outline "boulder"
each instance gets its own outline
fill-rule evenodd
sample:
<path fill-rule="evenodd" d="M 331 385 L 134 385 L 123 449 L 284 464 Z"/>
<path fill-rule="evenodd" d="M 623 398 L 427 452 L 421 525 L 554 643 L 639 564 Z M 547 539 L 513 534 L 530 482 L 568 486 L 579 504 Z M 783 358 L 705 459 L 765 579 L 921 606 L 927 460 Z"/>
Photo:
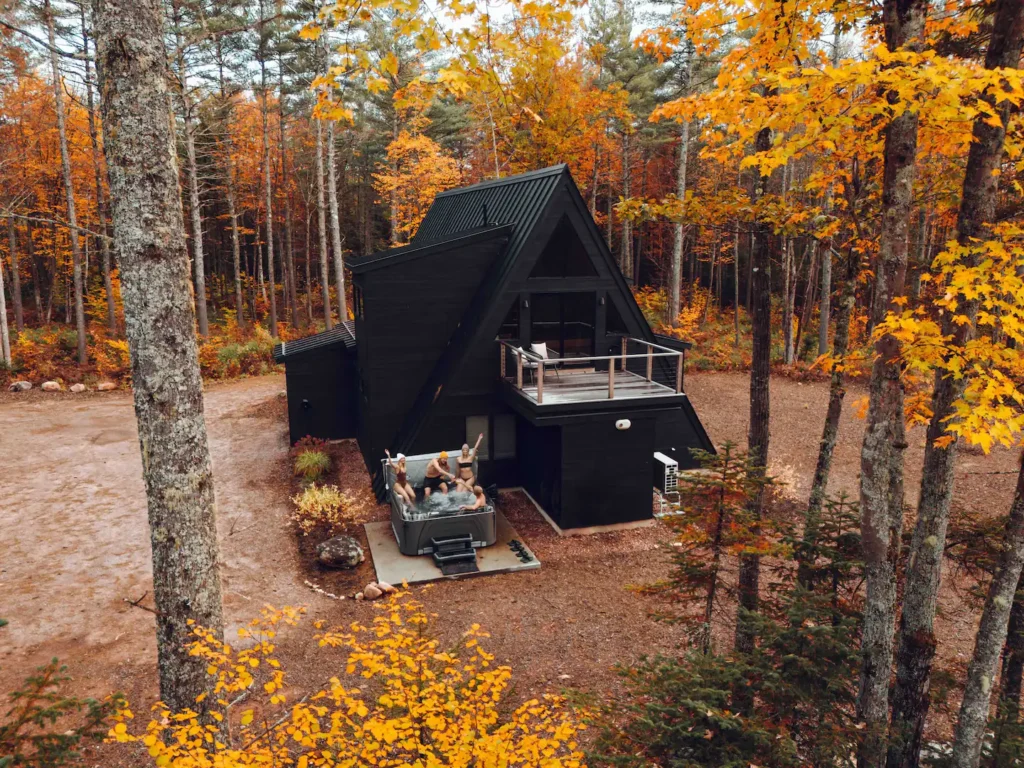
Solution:
<path fill-rule="evenodd" d="M 96 386 L 97 391 L 112 391 L 116 389 L 117 385 L 112 382 L 106 381 L 101 383 Z"/>
<path fill-rule="evenodd" d="M 85 384 L 79 383 L 75 383 L 70 388 L 71 393 L 80 393 L 85 392 L 87 388 Z"/>
<path fill-rule="evenodd" d="M 366 586 L 362 592 L 363 596 L 367 599 L 376 599 L 382 596 L 383 592 L 376 584 L 371 583 Z"/>
<path fill-rule="evenodd" d="M 54 381 L 45 381 L 41 386 L 41 390 L 49 392 L 62 391 L 62 386 L 58 382 Z"/>
<path fill-rule="evenodd" d="M 393 586 L 385 582 L 379 582 L 375 585 L 384 593 L 389 594 L 397 592 L 397 589 Z"/>
<path fill-rule="evenodd" d="M 9 391 L 14 392 L 27 391 L 32 389 L 32 383 L 27 381 L 18 381 L 10 384 Z"/>
<path fill-rule="evenodd" d="M 355 539 L 346 535 L 340 535 L 326 540 L 318 545 L 317 550 L 318 562 L 325 567 L 337 569 L 353 569 L 365 560 L 363 549 Z"/>

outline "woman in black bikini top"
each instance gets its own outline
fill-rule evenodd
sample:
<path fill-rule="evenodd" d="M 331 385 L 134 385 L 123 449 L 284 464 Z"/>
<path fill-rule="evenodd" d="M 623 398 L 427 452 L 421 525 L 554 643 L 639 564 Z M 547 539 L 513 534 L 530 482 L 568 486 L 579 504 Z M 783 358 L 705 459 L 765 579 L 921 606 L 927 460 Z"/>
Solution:
<path fill-rule="evenodd" d="M 472 492 L 477 480 L 473 471 L 473 463 L 476 458 L 478 450 L 483 438 L 483 433 L 480 433 L 474 446 L 471 450 L 468 444 L 463 444 L 460 456 L 457 460 L 458 468 L 458 477 L 457 479 L 458 489 Z"/>

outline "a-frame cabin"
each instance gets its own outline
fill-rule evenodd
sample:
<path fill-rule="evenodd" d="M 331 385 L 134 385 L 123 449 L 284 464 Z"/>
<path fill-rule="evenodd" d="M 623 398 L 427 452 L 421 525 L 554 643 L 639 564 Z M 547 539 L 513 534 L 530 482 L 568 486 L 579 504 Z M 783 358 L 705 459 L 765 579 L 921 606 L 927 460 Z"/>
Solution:
<path fill-rule="evenodd" d="M 474 441 L 483 432 L 479 469 L 483 484 L 523 488 L 557 525 L 563 529 L 614 524 L 650 518 L 656 451 L 675 459 L 682 468 L 694 466 L 690 448 L 714 450 L 682 387 L 683 357 L 687 344 L 652 334 L 565 165 L 540 170 L 438 194 L 410 245 L 348 260 L 353 281 L 354 345 L 348 332 L 336 332 L 321 348 L 331 382 L 329 396 L 309 378 L 308 362 L 315 349 L 282 344 L 275 353 L 289 371 L 293 361 L 303 364 L 303 378 L 288 376 L 289 412 L 301 415 L 301 424 L 291 419 L 292 441 L 303 436 L 306 425 L 323 425 L 320 437 L 356 437 L 378 492 L 384 492 L 380 464 L 385 448 L 413 455 Z M 532 345 L 542 343 L 550 353 L 546 361 Z M 355 375 L 338 376 L 337 370 L 353 370 Z M 338 409 L 356 417 L 338 418 Z M 341 354 L 352 367 L 336 362 Z"/>

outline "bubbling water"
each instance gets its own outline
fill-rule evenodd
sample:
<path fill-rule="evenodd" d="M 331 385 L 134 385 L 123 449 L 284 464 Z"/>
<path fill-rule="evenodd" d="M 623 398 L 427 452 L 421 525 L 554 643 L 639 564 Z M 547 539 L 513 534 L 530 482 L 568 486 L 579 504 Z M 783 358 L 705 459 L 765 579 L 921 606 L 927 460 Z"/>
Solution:
<path fill-rule="evenodd" d="M 404 516 L 410 520 L 420 520 L 437 517 L 456 515 L 465 512 L 459 508 L 464 505 L 468 506 L 474 503 L 475 498 L 473 493 L 464 491 L 451 491 L 446 494 L 436 491 L 421 500 L 411 509 L 403 508 Z"/>

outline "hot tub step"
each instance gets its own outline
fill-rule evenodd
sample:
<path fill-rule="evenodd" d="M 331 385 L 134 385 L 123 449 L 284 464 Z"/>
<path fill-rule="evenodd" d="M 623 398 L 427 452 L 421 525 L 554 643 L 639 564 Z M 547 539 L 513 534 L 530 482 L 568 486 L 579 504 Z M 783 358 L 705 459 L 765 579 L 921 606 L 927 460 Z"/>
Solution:
<path fill-rule="evenodd" d="M 433 548 L 433 560 L 445 575 L 474 572 L 478 571 L 476 552 L 472 545 L 473 539 L 471 533 L 447 538 L 431 538 L 431 544 Z"/>

